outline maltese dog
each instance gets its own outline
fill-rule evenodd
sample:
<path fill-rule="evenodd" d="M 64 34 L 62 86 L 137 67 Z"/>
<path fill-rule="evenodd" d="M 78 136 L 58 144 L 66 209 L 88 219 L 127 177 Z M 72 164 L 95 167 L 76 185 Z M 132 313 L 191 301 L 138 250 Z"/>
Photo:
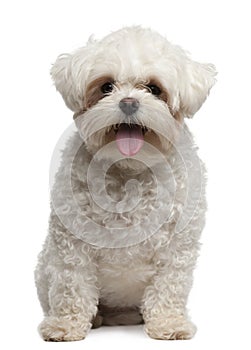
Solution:
<path fill-rule="evenodd" d="M 144 323 L 144 329 L 149 336 L 156 339 L 191 339 L 197 330 L 190 319 L 186 307 L 200 244 L 199 240 L 205 221 L 206 202 L 205 197 L 205 170 L 185 121 L 185 117 L 191 118 L 202 105 L 215 81 L 216 72 L 213 65 L 195 62 L 178 46 L 173 45 L 155 31 L 138 27 L 129 27 L 117 31 L 98 41 L 91 38 L 86 46 L 70 54 L 60 55 L 51 69 L 51 74 L 56 87 L 67 105 L 74 113 L 74 127 L 64 146 L 61 156 L 61 162 L 57 170 L 51 192 L 51 211 L 48 235 L 38 261 L 35 276 L 39 299 L 44 313 L 44 318 L 38 330 L 45 341 L 71 341 L 85 338 L 90 328 L 102 325 L 123 325 Z"/>

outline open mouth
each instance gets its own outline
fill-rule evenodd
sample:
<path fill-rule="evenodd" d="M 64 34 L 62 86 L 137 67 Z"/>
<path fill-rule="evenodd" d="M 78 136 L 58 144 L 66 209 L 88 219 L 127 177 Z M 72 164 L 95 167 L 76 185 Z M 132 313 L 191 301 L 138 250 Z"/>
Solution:
<path fill-rule="evenodd" d="M 121 123 L 122 124 L 118 124 L 111 126 L 114 131 L 116 136 L 115 138 L 117 147 L 121 154 L 125 155 L 126 156 L 133 156 L 137 154 L 140 150 L 142 147 L 144 143 L 144 137 L 145 133 L 149 130 L 146 127 L 135 124 L 131 124 Z"/>

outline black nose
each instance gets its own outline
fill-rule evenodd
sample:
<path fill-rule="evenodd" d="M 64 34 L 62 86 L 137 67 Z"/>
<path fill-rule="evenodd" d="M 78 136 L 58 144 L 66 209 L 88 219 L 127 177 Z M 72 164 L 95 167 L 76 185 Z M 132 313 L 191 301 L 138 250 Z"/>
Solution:
<path fill-rule="evenodd" d="M 119 106 L 122 111 L 127 115 L 131 115 L 135 113 L 138 110 L 139 106 L 139 101 L 137 99 L 128 97 L 129 98 L 124 98 L 119 102 Z"/>

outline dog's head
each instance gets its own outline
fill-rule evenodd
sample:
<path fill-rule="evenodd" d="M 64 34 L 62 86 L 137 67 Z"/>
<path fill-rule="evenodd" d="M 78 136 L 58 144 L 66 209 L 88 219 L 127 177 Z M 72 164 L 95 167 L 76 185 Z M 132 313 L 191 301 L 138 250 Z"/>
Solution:
<path fill-rule="evenodd" d="M 183 123 L 184 117 L 192 117 L 202 105 L 215 81 L 216 72 L 214 66 L 210 64 L 202 64 L 191 60 L 182 49 L 169 43 L 165 38 L 149 29 L 144 29 L 140 27 L 131 27 L 122 29 L 109 35 L 100 41 L 90 40 L 86 46 L 71 54 L 66 54 L 59 56 L 51 71 L 57 89 L 62 95 L 66 104 L 74 113 L 76 124 L 90 152 L 95 153 L 107 144 L 111 145 L 107 157 L 116 157 L 115 152 L 122 154 L 127 159 L 141 153 L 143 157 L 154 157 L 154 148 L 165 154 L 175 140 Z M 154 146 L 149 148 L 145 145 Z"/>

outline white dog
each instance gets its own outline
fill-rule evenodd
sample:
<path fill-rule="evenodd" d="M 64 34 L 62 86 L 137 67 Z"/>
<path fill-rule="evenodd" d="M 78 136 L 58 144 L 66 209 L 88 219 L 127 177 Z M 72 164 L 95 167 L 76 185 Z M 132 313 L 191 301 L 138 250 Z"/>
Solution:
<path fill-rule="evenodd" d="M 204 224 L 206 206 L 205 197 L 205 172 L 183 118 L 192 117 L 202 105 L 215 81 L 215 66 L 192 61 L 180 47 L 172 45 L 163 37 L 149 29 L 131 27 L 122 29 L 109 35 L 100 41 L 90 40 L 86 46 L 73 53 L 59 56 L 51 71 L 52 77 L 67 106 L 74 112 L 75 123 L 78 129 L 68 141 L 62 155 L 62 159 L 52 191 L 52 208 L 48 235 L 36 269 L 36 283 L 39 297 L 45 316 L 39 328 L 42 337 L 46 340 L 58 341 L 77 340 L 85 338 L 92 325 L 133 324 L 144 322 L 147 335 L 157 339 L 188 339 L 194 336 L 196 329 L 188 317 L 186 303 L 192 283 L 192 276 L 199 248 L 199 240 Z"/>

